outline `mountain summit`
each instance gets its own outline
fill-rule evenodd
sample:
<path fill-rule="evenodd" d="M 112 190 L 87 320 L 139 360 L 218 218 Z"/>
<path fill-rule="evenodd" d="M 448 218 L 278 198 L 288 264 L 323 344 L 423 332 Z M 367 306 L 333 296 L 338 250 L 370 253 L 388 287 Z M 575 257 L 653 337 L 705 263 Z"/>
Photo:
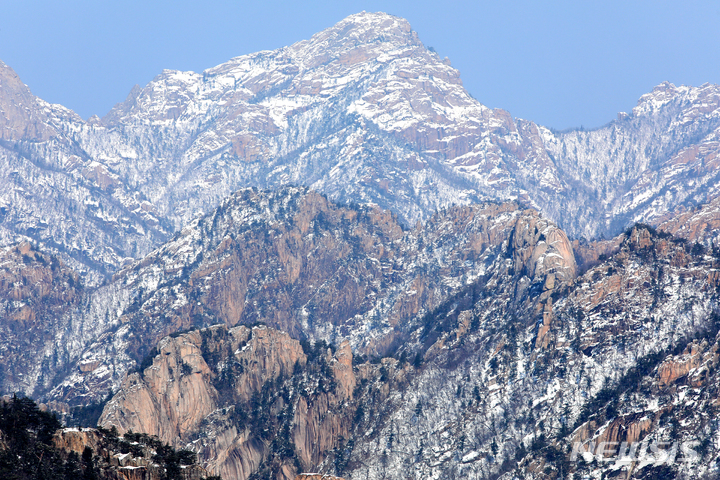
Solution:
<path fill-rule="evenodd" d="M 598 130 L 557 133 L 479 103 L 462 87 L 459 72 L 423 45 L 407 21 L 384 13 L 362 13 L 351 16 L 308 39 L 280 49 L 241 56 L 201 73 L 165 70 L 143 88 L 137 87 L 102 119 L 84 122 L 69 111 L 34 98 L 15 76 L 3 82 L 6 126 L 0 160 L 9 167 L 1 174 L 0 240 L 8 244 L 23 235 L 50 247 L 76 268 L 89 273 L 94 282 L 155 248 L 190 220 L 212 209 L 238 188 L 249 186 L 271 189 L 290 184 L 309 186 L 340 202 L 372 203 L 393 211 L 409 226 L 448 206 L 486 200 L 513 200 L 538 209 L 574 237 L 614 236 L 633 221 L 659 222 L 674 210 L 710 201 L 717 196 L 714 163 L 717 146 L 720 88 L 712 84 L 696 88 L 663 84 L 641 98 L 637 108 Z"/>
<path fill-rule="evenodd" d="M 660 85 L 642 97 L 634 110 L 599 129 L 556 132 L 480 104 L 463 89 L 458 71 L 421 43 L 406 21 L 383 13 L 361 13 L 292 46 L 238 57 L 201 73 L 165 70 L 145 87 L 136 86 L 107 116 L 84 121 L 68 109 L 35 98 L 9 67 L 0 66 L 0 391 L 33 394 L 75 422 L 117 428 L 101 435 L 124 453 L 111 454 L 92 432 L 70 431 L 57 446 L 83 452 L 85 474 L 103 463 L 140 476 L 164 454 L 178 468 L 160 473 L 163 478 L 181 475 L 178 454 L 163 443 L 190 450 L 182 455 L 227 478 L 319 478 L 310 471 L 364 478 L 599 478 L 620 474 L 628 478 L 715 478 L 720 460 L 717 412 L 720 387 L 720 232 L 720 87 Z M 607 461 L 605 446 L 665 440 L 682 441 L 683 464 Z M 0 462 L 19 459 L 0 431 Z M 581 463 L 570 456 L 579 443 L 592 450 Z M 0 429 L 18 429 L 6 414 Z M 698 446 L 693 459 L 685 446 Z"/>

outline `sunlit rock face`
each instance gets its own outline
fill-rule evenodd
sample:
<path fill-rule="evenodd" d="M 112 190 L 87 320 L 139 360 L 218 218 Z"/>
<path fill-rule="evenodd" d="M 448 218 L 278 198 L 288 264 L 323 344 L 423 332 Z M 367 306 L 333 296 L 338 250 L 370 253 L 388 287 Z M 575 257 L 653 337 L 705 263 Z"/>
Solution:
<path fill-rule="evenodd" d="M 347 338 L 356 353 L 384 356 L 407 341 L 423 317 L 478 281 L 501 282 L 500 274 L 523 280 L 515 296 L 522 297 L 535 290 L 551 292 L 572 281 L 577 270 L 570 242 L 560 229 L 533 210 L 521 209 L 516 203 L 472 205 L 444 210 L 411 230 L 404 228 L 392 213 L 375 208 L 341 206 L 306 188 L 292 187 L 269 193 L 246 188 L 229 197 L 214 211 L 190 224 L 161 248 L 116 274 L 113 281 L 93 292 L 80 310 L 73 312 L 73 322 L 80 334 L 73 337 L 74 352 L 63 360 L 64 377 L 55 376 L 51 398 L 71 403 L 101 398 L 110 388 L 117 388 L 127 370 L 140 361 L 161 338 L 174 332 L 221 323 L 230 327 L 259 321 L 299 339 L 321 339 L 338 343 Z M 58 337 L 47 343 L 49 355 L 63 344 L 64 332 L 58 331 Z M 35 379 L 49 374 L 39 367 Z M 34 390 L 42 393 L 44 384 L 35 383 Z"/>
<path fill-rule="evenodd" d="M 515 476 L 520 473 L 537 478 L 561 472 L 597 476 L 614 470 L 611 463 L 567 463 L 574 442 L 648 442 L 674 435 L 681 440 L 704 442 L 703 469 L 689 463 L 675 464 L 670 471 L 702 479 L 719 453 L 713 446 L 712 413 L 717 405 L 720 320 L 716 310 L 718 295 L 717 259 L 685 241 L 643 225 L 632 228 L 613 241 L 617 249 L 577 277 L 575 263 L 562 258 L 569 244 L 555 227 L 534 215 L 500 204 L 481 210 L 502 217 L 486 229 L 487 252 L 494 252 L 482 275 L 472 278 L 424 314 L 403 319 L 402 342 L 383 358 L 359 355 L 362 345 L 385 344 L 381 333 L 365 344 L 353 344 L 353 336 L 330 348 L 323 342 L 301 344 L 285 333 L 266 326 L 217 326 L 163 338 L 142 373 L 128 374 L 103 412 L 102 424 L 123 429 L 146 429 L 201 454 L 204 464 L 213 471 L 245 479 L 256 473 L 289 479 L 301 471 L 316 470 L 346 477 L 395 478 Z M 435 231 L 448 231 L 471 211 L 462 206 L 435 218 Z M 634 469 L 639 475 L 654 472 L 654 462 Z M 416 297 L 423 287 L 413 281 L 415 291 L 403 289 L 406 297 Z M 444 242 L 440 239 L 428 248 L 436 252 Z M 514 457 L 513 463 L 496 461 L 498 457 Z M 93 383 L 92 375 L 81 381 Z"/>

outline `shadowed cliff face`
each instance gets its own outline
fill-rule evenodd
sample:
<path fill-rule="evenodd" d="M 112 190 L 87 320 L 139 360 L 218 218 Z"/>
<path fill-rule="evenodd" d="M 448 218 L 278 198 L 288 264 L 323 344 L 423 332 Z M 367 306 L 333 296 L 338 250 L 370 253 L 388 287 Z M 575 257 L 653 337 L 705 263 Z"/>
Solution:
<path fill-rule="evenodd" d="M 51 343 L 56 332 L 64 331 L 69 328 L 69 316 L 86 296 L 79 275 L 62 263 L 54 256 L 39 251 L 27 242 L 0 250 L 0 337 L 0 392 L 24 390 L 34 381 L 44 385 L 53 381 L 53 372 L 61 360 L 64 352 L 56 351 L 42 367 L 38 362 L 38 356 L 42 354 L 41 346 Z"/>

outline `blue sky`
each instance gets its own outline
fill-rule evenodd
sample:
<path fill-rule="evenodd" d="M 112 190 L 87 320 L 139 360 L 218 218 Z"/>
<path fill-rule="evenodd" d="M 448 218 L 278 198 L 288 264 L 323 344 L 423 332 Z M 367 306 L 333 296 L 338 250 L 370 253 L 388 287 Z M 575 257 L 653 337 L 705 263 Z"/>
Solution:
<path fill-rule="evenodd" d="M 123 100 L 134 84 L 145 85 L 164 68 L 200 71 L 246 53 L 288 45 L 330 26 L 350 14 L 362 11 L 383 11 L 407 18 L 423 42 L 451 60 L 472 95 L 487 106 L 507 109 L 515 117 L 525 118 L 553 128 L 596 127 L 615 119 L 617 112 L 631 110 L 640 96 L 665 80 L 678 84 L 720 83 L 720 2 L 702 1 L 678 2 L 641 0 L 593 2 L 573 1 L 458 1 L 443 5 L 436 1 L 266 1 L 262 2 L 158 0 L 90 1 L 4 0 L 0 25 L 0 59 L 12 67 L 37 96 L 73 109 L 85 118 L 93 114 L 104 115 L 114 104 Z"/>

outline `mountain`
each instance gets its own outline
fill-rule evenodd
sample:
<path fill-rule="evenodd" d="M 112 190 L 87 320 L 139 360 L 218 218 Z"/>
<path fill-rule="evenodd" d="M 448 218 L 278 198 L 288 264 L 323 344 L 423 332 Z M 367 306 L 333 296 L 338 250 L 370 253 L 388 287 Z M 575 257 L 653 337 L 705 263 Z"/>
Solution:
<path fill-rule="evenodd" d="M 215 211 L 191 223 L 166 245 L 120 272 L 106 286 L 84 290 L 74 305 L 45 327 L 45 336 L 35 340 L 43 354 L 33 356 L 29 366 L 10 362 L 18 373 L 4 377 L 3 389 L 39 394 L 61 411 L 103 400 L 109 391 L 120 391 L 106 407 L 102 421 L 126 431 L 143 431 L 179 445 L 180 439 L 202 440 L 207 446 L 202 463 L 216 473 L 246 478 L 261 466 L 289 468 L 284 457 L 258 439 L 232 440 L 232 445 L 223 444 L 233 432 L 216 431 L 211 441 L 205 423 L 212 412 L 251 401 L 265 383 L 297 374 L 295 363 L 310 364 L 307 381 L 344 385 L 342 397 L 320 397 L 318 401 L 338 405 L 337 429 L 356 415 L 348 405 L 358 375 L 346 371 L 354 355 L 422 357 L 441 346 L 447 326 L 428 328 L 430 320 L 456 302 L 468 306 L 489 295 L 502 311 L 507 304 L 526 303 L 539 294 L 544 298 L 577 275 L 571 244 L 563 232 L 532 210 L 520 209 L 516 203 L 474 205 L 443 210 L 412 230 L 404 230 L 392 213 L 373 207 L 339 206 L 307 188 L 293 187 L 269 193 L 244 188 L 225 200 Z M 306 442 L 299 466 L 290 457 L 293 474 L 318 464 L 325 455 L 313 447 L 322 437 L 326 450 L 338 447 L 341 433 L 334 427 L 321 435 L 325 424 L 307 420 L 307 432 L 296 434 Z M 226 353 L 266 337 L 241 325 L 260 321 L 269 326 L 270 345 L 249 349 L 236 374 L 248 373 L 247 384 L 235 393 L 222 370 Z M 334 377 L 317 360 L 322 342 L 340 342 L 345 360 L 327 360 L 345 365 L 344 378 Z M 146 370 L 160 358 L 167 361 L 164 350 L 168 334 L 182 342 L 172 365 L 163 368 L 160 378 Z M 12 330 L 7 341 L 11 346 L 25 339 L 25 332 Z M 170 383 L 177 385 L 175 400 L 164 399 Z M 366 366 L 366 375 L 384 376 L 381 368 Z M 212 325 L 212 329 L 183 335 L 181 331 Z M 25 259 L 15 261 L 18 269 L 28 275 Z M 423 343 L 409 352 L 405 346 L 416 342 L 420 333 Z M 187 352 L 190 338 L 200 350 Z M 279 354 L 283 366 L 272 366 Z M 287 331 L 306 345 L 275 329 Z M 313 416 L 325 419 L 324 409 Z M 192 368 L 204 374 L 192 377 Z M 190 375 L 190 383 L 177 375 Z M 148 394 L 137 392 L 145 384 Z M 258 373 L 252 365 L 264 365 Z"/>
<path fill-rule="evenodd" d="M 52 388 L 51 398 L 74 404 L 99 400 L 112 388 L 116 389 L 127 370 L 140 362 L 157 341 L 174 332 L 221 323 L 231 326 L 261 321 L 301 339 L 334 341 L 348 337 L 356 351 L 371 355 L 384 355 L 406 341 L 411 330 L 427 314 L 477 279 L 497 275 L 496 270 L 508 268 L 504 257 L 499 257 L 499 248 L 509 242 L 516 253 L 511 259 L 513 267 L 527 278 L 520 291 L 572 280 L 576 269 L 571 244 L 563 232 L 532 210 L 524 210 L 512 203 L 458 207 L 436 214 L 423 225 L 406 231 L 389 212 L 367 207 L 341 207 L 307 188 L 289 187 L 276 192 L 238 191 L 211 213 L 194 221 L 164 246 L 115 275 L 113 282 L 87 293 L 80 303 L 48 327 L 43 342 L 43 352 L 19 378 L 5 377 L 2 389 L 12 391 L 19 389 L 37 396 Z M 10 344 L 18 343 L 25 333 L 16 331 L 8 340 Z"/>
<path fill-rule="evenodd" d="M 720 455 L 708 442 L 717 393 L 718 260 L 703 246 L 642 225 L 629 230 L 611 242 L 617 246 L 579 276 L 568 237 L 549 221 L 512 203 L 453 207 L 406 231 L 390 213 L 376 208 L 336 205 L 312 190 L 296 187 L 270 192 L 243 189 L 224 201 L 215 211 L 191 223 L 166 245 L 117 274 L 111 283 L 94 291 L 66 320 L 73 330 L 74 344 L 62 338 L 44 348 L 63 352 L 37 360 L 39 368 L 66 373 L 48 382 L 45 397 L 54 405 L 87 405 L 113 390 L 99 423 L 123 432 L 144 432 L 197 453 L 203 467 L 226 478 L 293 478 L 300 471 L 318 469 L 346 477 L 461 476 L 475 478 L 504 474 L 557 475 L 562 471 L 608 472 L 610 468 L 568 462 L 574 442 L 625 441 L 672 437 L 704 443 L 704 463 Z M 656 464 L 620 466 L 649 476 Z M 53 366 L 53 356 L 65 361 Z"/>
<path fill-rule="evenodd" d="M 161 220 L 144 210 L 142 196 L 119 185 L 113 181 L 104 165 L 90 158 L 73 137 L 73 130 L 85 124 L 78 116 L 62 106 L 49 104 L 33 96 L 9 66 L 0 61 L 0 162 L 3 167 L 0 171 L 0 242 L 6 246 L 23 239 L 39 242 L 60 256 L 64 262 L 84 274 L 86 283 L 96 285 L 120 265 L 165 240 L 172 230 L 168 225 L 162 226 Z"/>
<path fill-rule="evenodd" d="M 678 87 L 665 83 L 641 98 L 632 112 L 595 131 L 555 132 L 526 120 L 514 119 L 506 111 L 484 107 L 463 89 L 458 71 L 423 45 L 406 20 L 384 14 L 361 13 L 290 47 L 243 56 L 200 73 L 165 70 L 144 88 L 134 87 L 127 99 L 102 118 L 83 121 L 66 109 L 37 100 L 4 64 L 2 109 L 4 121 L 2 161 L 8 165 L 3 181 L 1 226 L 5 243 L 24 235 L 47 246 L 96 284 L 125 264 L 150 252 L 192 219 L 211 210 L 238 188 L 250 186 L 271 189 L 290 184 L 309 186 L 340 202 L 373 203 L 396 213 L 405 226 L 430 217 L 437 209 L 484 200 L 516 200 L 539 210 L 575 238 L 613 237 L 633 222 L 659 223 L 664 215 L 680 207 L 691 208 L 715 199 L 719 87 Z"/>
<path fill-rule="evenodd" d="M 390 352 L 369 358 L 352 349 L 352 340 L 333 345 L 324 341 L 300 342 L 266 325 L 228 327 L 223 324 L 162 338 L 137 371 L 124 378 L 118 391 L 105 407 L 99 424 L 125 431 L 143 431 L 198 453 L 201 464 L 226 478 L 291 478 L 309 467 L 349 478 L 475 478 L 498 477 L 556 478 L 565 474 L 597 476 L 614 472 L 639 478 L 711 475 L 720 451 L 714 445 L 713 421 L 720 385 L 716 370 L 720 357 L 717 258 L 706 254 L 702 247 L 639 225 L 621 235 L 618 251 L 577 278 L 547 274 L 533 278 L 532 260 L 545 245 L 554 243 L 551 230 L 529 228 L 530 236 L 519 242 L 514 235 L 527 230 L 527 220 L 519 216 L 510 237 L 492 249 L 496 260 L 478 277 L 418 319 L 405 321 L 406 339 Z M 575 443 L 612 442 L 665 441 L 669 438 L 697 448 L 697 458 L 675 447 L 679 463 L 667 463 L 646 455 L 639 461 L 589 463 L 569 460 Z M 551 251 L 545 261 L 559 254 Z"/>
<path fill-rule="evenodd" d="M 719 474 L 718 399 L 720 257 L 717 165 L 720 87 L 662 84 L 641 98 L 633 111 L 598 129 L 557 132 L 480 104 L 463 89 L 458 72 L 423 45 L 405 20 L 385 14 L 361 13 L 290 47 L 238 57 L 203 73 L 165 71 L 103 117 L 84 121 L 68 109 L 35 98 L 9 67 L 0 63 L 0 221 L 0 391 L 30 394 L 74 422 L 113 427 L 146 448 L 162 441 L 197 454 L 201 468 L 228 478 L 296 478 L 303 470 L 354 478 L 711 478 Z M 639 441 L 657 455 L 619 459 L 604 447 Z M 66 436 L 76 449 L 91 443 L 121 441 L 102 432 Z M 658 442 L 678 442 L 673 462 L 659 457 Z M 127 467 L 149 467 L 136 450 Z M 8 453 L 7 432 L 0 428 L 0 450 Z"/>

